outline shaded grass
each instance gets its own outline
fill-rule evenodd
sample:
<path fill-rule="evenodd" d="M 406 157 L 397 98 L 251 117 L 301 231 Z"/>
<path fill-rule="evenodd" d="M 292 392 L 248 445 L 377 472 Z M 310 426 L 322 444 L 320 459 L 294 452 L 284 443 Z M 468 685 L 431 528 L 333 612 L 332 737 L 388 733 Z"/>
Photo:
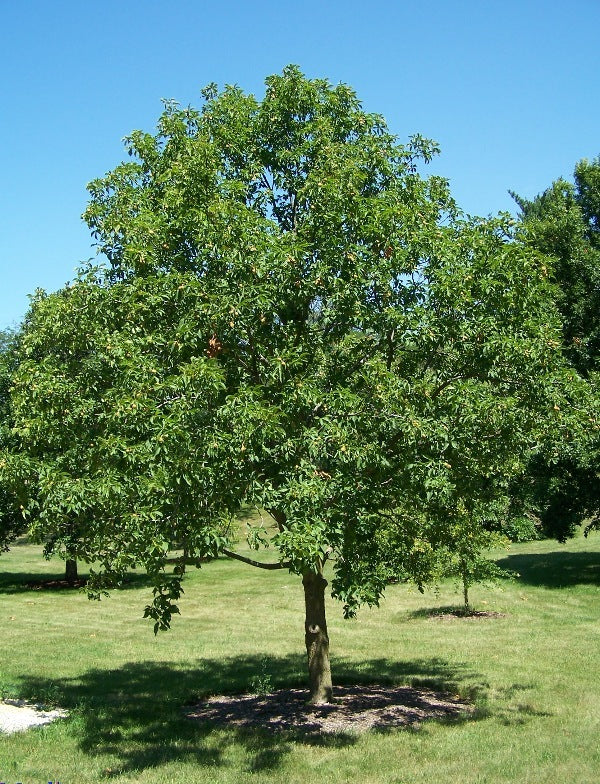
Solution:
<path fill-rule="evenodd" d="M 218 729 L 186 720 L 183 709 L 208 694 L 246 692 L 261 672 L 274 687 L 304 684 L 303 599 L 300 580 L 284 572 L 266 573 L 220 559 L 190 574 L 172 631 L 155 638 L 141 613 L 151 594 L 141 577 L 106 601 L 90 603 L 82 591 L 23 591 L 26 582 L 62 573 L 62 562 L 44 562 L 38 548 L 23 544 L 0 558 L 0 615 L 3 638 L 0 692 L 70 709 L 70 719 L 0 740 L 0 780 L 82 782 L 304 782 L 308 776 L 327 782 L 348 781 L 418 784 L 441 780 L 459 784 L 518 781 L 533 784 L 563 779 L 580 784 L 597 784 L 600 756 L 598 751 L 600 648 L 598 616 L 600 535 L 559 545 L 550 541 L 515 546 L 511 554 L 497 553 L 523 576 L 503 583 L 501 589 L 474 587 L 476 609 L 505 613 L 503 618 L 431 618 L 430 611 L 457 604 L 458 594 L 451 583 L 423 596 L 405 586 L 391 586 L 381 610 L 361 612 L 358 621 L 342 621 L 339 605 L 329 603 L 334 682 L 341 683 L 383 683 L 429 687 L 474 700 L 478 708 L 476 718 L 456 723 L 430 722 L 420 727 L 364 736 L 309 739 L 294 736 L 276 737 L 250 730 Z"/>
<path fill-rule="evenodd" d="M 283 737 L 274 737 L 270 734 L 237 729 L 224 733 L 185 718 L 184 705 L 194 705 L 208 694 L 244 692 L 253 676 L 266 662 L 275 688 L 285 684 L 303 686 L 304 657 L 290 654 L 282 657 L 260 655 L 228 657 L 218 661 L 199 660 L 188 664 L 150 661 L 129 662 L 118 668 L 88 670 L 80 676 L 51 683 L 44 679 L 25 677 L 20 682 L 22 694 L 32 698 L 53 688 L 53 697 L 61 705 L 71 710 L 78 719 L 80 748 L 86 754 L 102 757 L 107 755 L 117 760 L 120 772 L 136 771 L 187 759 L 197 764 L 213 766 L 219 763 L 232 741 L 243 747 L 246 754 L 253 754 L 258 746 L 261 751 L 261 761 L 254 760 L 252 768 L 272 767 L 274 760 L 296 743 L 329 747 L 340 747 L 357 743 L 356 737 L 346 735 L 309 737 L 291 731 Z M 425 682 L 452 691 L 456 690 L 457 669 L 442 661 L 430 660 L 399 662 L 379 659 L 364 662 L 359 670 L 351 662 L 338 661 L 339 683 L 368 683 Z"/>
<path fill-rule="evenodd" d="M 530 552 L 510 555 L 497 561 L 498 565 L 505 569 L 517 572 L 521 582 L 535 586 L 556 589 L 587 585 L 600 587 L 600 553 L 595 551 L 587 552 L 558 549 L 561 545 L 554 544 L 555 549 L 549 551 L 545 549 L 538 552 Z"/>

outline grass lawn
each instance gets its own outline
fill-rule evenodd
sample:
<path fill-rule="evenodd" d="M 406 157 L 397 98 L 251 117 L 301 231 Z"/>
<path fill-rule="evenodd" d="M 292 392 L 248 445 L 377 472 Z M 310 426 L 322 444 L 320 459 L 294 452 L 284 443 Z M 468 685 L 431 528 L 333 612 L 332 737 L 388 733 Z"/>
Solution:
<path fill-rule="evenodd" d="M 496 557 L 521 576 L 494 588 L 474 586 L 471 597 L 477 609 L 501 612 L 503 617 L 470 619 L 431 616 L 431 611 L 460 602 L 460 592 L 454 583 L 423 596 L 406 586 L 392 585 L 380 610 L 361 611 L 357 621 L 343 621 L 339 604 L 329 601 L 329 623 L 334 681 L 429 685 L 475 701 L 478 709 L 473 719 L 449 723 L 430 721 L 417 728 L 375 732 L 358 737 L 331 737 L 318 740 L 202 726 L 183 717 L 182 707 L 204 695 L 250 690 L 257 677 L 275 687 L 304 684 L 303 595 L 300 580 L 284 572 L 263 572 L 233 561 L 217 560 L 190 574 L 172 631 L 154 637 L 151 624 L 140 617 L 151 593 L 141 575 L 100 603 L 91 602 L 78 590 L 33 590 L 25 587 L 31 581 L 61 577 L 63 563 L 43 561 L 40 548 L 21 543 L 0 557 L 0 617 L 2 624 L 0 695 L 25 697 L 70 709 L 69 719 L 0 739 L 0 782 L 39 784 L 59 780 L 62 784 L 202 782 L 344 782 L 410 784 L 552 783 L 597 784 L 600 780 L 600 532 L 562 545 L 548 541 L 516 545 Z"/>

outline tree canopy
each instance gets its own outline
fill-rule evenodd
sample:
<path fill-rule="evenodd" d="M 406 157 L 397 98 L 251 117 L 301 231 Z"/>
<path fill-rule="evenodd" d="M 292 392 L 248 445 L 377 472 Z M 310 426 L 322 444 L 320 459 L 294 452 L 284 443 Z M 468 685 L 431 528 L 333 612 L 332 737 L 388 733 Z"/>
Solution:
<path fill-rule="evenodd" d="M 133 565 L 143 565 L 155 581 L 155 600 L 145 609 L 158 628 L 168 626 L 181 592 L 184 558 L 170 571 L 166 556 L 175 541 L 194 559 L 222 553 L 235 557 L 235 515 L 245 503 L 267 510 L 277 525 L 273 537 L 257 526 L 249 534 L 253 546 L 268 545 L 276 554 L 269 566 L 287 568 L 303 578 L 306 606 L 305 629 L 312 701 L 331 699 L 324 589 L 330 574 L 332 591 L 351 615 L 361 603 L 377 604 L 391 576 L 427 582 L 443 550 L 452 552 L 498 513 L 510 479 L 522 469 L 526 450 L 539 441 L 544 421 L 557 415 L 562 397 L 560 335 L 545 259 L 517 239 L 507 219 L 462 219 L 443 179 L 419 174 L 438 148 L 418 135 L 401 145 L 380 116 L 366 113 L 350 87 L 306 78 L 292 65 L 268 80 L 262 101 L 236 87 L 207 87 L 200 111 L 167 101 L 155 134 L 135 132 L 126 140 L 130 160 L 89 185 L 91 197 L 85 216 L 107 266 L 84 270 L 70 287 L 34 299 L 21 345 L 12 402 L 18 448 L 4 457 L 4 474 L 18 492 L 36 536 L 52 535 L 84 560 L 98 563 L 91 588 L 98 591 Z"/>
<path fill-rule="evenodd" d="M 585 376 L 599 369 L 600 353 L 600 158 L 592 161 L 582 160 L 576 165 L 573 183 L 559 178 L 546 190 L 531 201 L 513 194 L 521 210 L 521 219 L 527 231 L 527 243 L 554 259 L 553 275 L 557 285 L 556 303 L 560 311 L 563 325 L 563 341 L 569 360 L 579 373 Z"/>

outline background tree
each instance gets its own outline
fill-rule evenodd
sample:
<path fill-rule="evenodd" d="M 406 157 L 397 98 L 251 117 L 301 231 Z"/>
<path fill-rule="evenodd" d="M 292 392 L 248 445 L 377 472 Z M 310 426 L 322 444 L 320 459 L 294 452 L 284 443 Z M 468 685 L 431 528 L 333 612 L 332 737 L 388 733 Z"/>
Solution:
<path fill-rule="evenodd" d="M 600 482 L 598 471 L 600 456 L 600 439 L 598 435 L 598 422 L 600 351 L 600 158 L 592 161 L 582 160 L 575 166 L 574 183 L 559 179 L 532 201 L 513 195 L 521 210 L 521 219 L 528 245 L 551 257 L 556 291 L 555 301 L 562 318 L 562 341 L 564 353 L 571 365 L 587 384 L 587 402 L 580 401 L 587 409 L 584 429 L 575 440 L 560 432 L 558 440 L 550 440 L 543 451 L 532 460 L 529 473 L 529 498 L 538 512 L 545 532 L 562 540 L 572 535 L 585 520 L 591 525 L 598 524 L 600 512 Z"/>
<path fill-rule="evenodd" d="M 166 556 L 173 541 L 183 542 L 191 558 L 222 553 L 261 568 L 287 568 L 302 578 L 311 702 L 329 701 L 332 691 L 325 606 L 326 568 L 334 594 L 352 615 L 361 603 L 376 604 L 391 576 L 427 581 L 432 575 L 437 553 L 453 545 L 447 517 L 463 507 L 475 523 L 502 484 L 522 468 L 522 455 L 539 436 L 540 413 L 547 414 L 560 391 L 556 328 L 543 259 L 517 242 L 504 221 L 460 221 L 444 180 L 419 176 L 417 166 L 435 153 L 435 146 L 418 136 L 401 146 L 379 116 L 365 113 L 350 87 L 307 78 L 292 66 L 267 79 L 262 102 L 234 87 L 206 89 L 201 111 L 166 103 L 156 135 L 136 132 L 126 142 L 131 159 L 91 185 L 86 219 L 109 266 L 83 272 L 73 286 L 33 302 L 15 379 L 13 406 L 19 449 L 6 457 L 4 471 L 28 510 L 36 506 L 34 532 L 66 541 L 63 521 L 81 519 L 77 555 L 98 564 L 91 587 L 98 591 L 133 565 L 143 565 L 155 581 L 154 602 L 145 609 L 157 628 L 167 628 L 181 592 L 185 558 L 169 573 Z M 258 529 L 250 532 L 253 545 L 269 544 L 278 556 L 266 565 L 232 551 L 234 516 L 247 502 L 269 511 L 278 529 L 270 539 Z"/>
<path fill-rule="evenodd" d="M 11 378 L 16 366 L 16 347 L 18 339 L 18 333 L 14 330 L 0 330 L 0 451 L 8 450 L 12 447 L 13 441 L 11 430 L 13 424 L 12 419 L 10 401 L 10 392 Z M 10 486 L 0 480 L 0 551 L 8 549 L 9 544 L 17 538 L 25 529 L 25 521 L 16 501 L 16 497 L 11 491 Z"/>
<path fill-rule="evenodd" d="M 17 441 L 12 430 L 14 423 L 11 406 L 10 393 L 13 377 L 17 369 L 19 358 L 18 346 L 23 329 L 27 329 L 26 325 L 19 330 L 5 330 L 0 332 L 0 452 L 10 452 L 15 446 Z M 10 543 L 27 530 L 28 525 L 24 515 L 24 507 L 19 502 L 19 496 L 11 488 L 10 483 L 2 482 L 0 473 L 0 548 L 7 550 Z M 74 556 L 74 546 L 66 544 L 65 579 L 73 583 L 77 578 L 77 562 Z M 44 555 L 49 558 L 58 546 L 59 552 L 67 539 L 63 536 L 50 535 L 42 538 L 41 543 L 45 544 Z M 29 512 L 30 519 L 36 505 L 33 501 L 32 487 L 28 491 L 30 507 Z M 75 526 L 72 525 L 72 540 L 77 540 Z"/>

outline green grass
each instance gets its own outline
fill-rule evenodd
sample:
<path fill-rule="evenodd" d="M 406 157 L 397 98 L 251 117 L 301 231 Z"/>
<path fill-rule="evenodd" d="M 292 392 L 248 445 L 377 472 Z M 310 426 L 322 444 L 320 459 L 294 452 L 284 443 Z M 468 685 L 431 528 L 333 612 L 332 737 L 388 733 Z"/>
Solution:
<path fill-rule="evenodd" d="M 548 541 L 514 545 L 509 554 L 498 552 L 501 564 L 520 573 L 520 577 L 495 588 L 473 587 L 473 604 L 478 608 L 504 613 L 503 617 L 473 620 L 433 618 L 428 611 L 460 603 L 459 588 L 451 583 L 423 596 L 405 586 L 391 586 L 381 609 L 361 612 L 357 621 L 343 621 L 339 604 L 329 602 L 329 620 L 334 680 L 432 685 L 474 700 L 478 708 L 475 718 L 452 723 L 430 721 L 419 728 L 372 733 L 358 738 L 339 737 L 305 740 L 298 736 L 272 737 L 260 732 L 210 729 L 183 718 L 182 706 L 208 694 L 248 690 L 259 675 L 278 686 L 304 683 L 303 596 L 300 581 L 284 572 L 265 572 L 222 559 L 190 574 L 172 631 L 153 637 L 151 624 L 140 617 L 150 594 L 143 576 L 134 576 L 127 588 L 96 604 L 77 590 L 30 590 L 25 584 L 44 578 L 61 578 L 63 563 L 44 560 L 38 547 L 20 543 L 0 558 L 0 618 L 2 622 L 1 695 L 24 697 L 70 709 L 69 719 L 0 739 L 0 781 L 37 784 L 59 779 L 61 784 L 203 782 L 347 782 L 403 784 L 551 783 L 599 784 L 600 772 L 598 733 L 600 726 L 600 533 L 562 545 Z"/>

